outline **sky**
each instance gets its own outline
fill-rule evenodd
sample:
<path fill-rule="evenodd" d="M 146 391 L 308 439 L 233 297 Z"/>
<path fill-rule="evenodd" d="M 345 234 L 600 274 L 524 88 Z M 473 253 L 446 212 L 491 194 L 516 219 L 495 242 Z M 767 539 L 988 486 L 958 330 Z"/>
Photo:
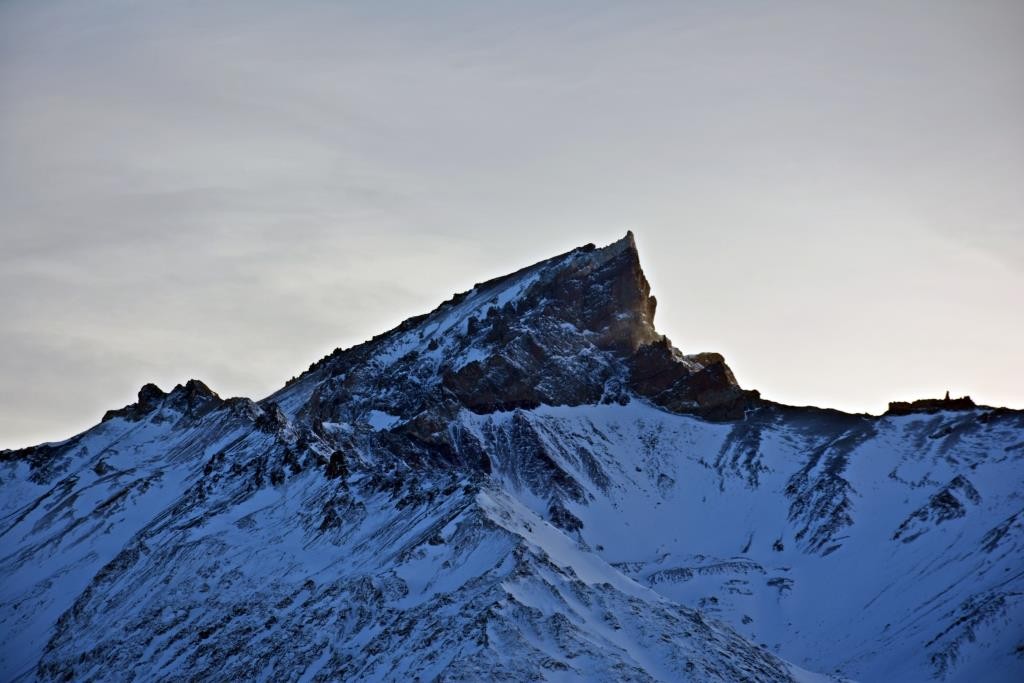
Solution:
<path fill-rule="evenodd" d="M 0 2 L 0 449 L 63 439 L 97 422 L 105 410 L 130 403 L 143 383 L 171 386 L 198 377 L 220 394 L 262 398 L 332 349 L 359 343 L 479 282 L 586 243 L 607 244 L 632 229 L 659 305 L 656 324 L 683 352 L 721 351 L 742 385 L 776 401 L 879 413 L 892 400 L 966 393 L 983 403 L 1024 408 L 1024 8 L 1020 0 L 812 2 L 434 2 L 7 0 Z"/>

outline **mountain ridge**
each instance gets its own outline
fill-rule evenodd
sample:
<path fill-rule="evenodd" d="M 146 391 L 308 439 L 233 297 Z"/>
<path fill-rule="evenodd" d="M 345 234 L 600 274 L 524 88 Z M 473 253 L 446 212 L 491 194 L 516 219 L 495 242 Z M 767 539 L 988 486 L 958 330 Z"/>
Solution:
<path fill-rule="evenodd" d="M 432 316 L 442 314 L 475 293 L 493 291 L 500 286 L 548 265 L 557 264 L 574 255 L 601 252 L 613 255 L 627 253 L 640 281 L 638 288 L 649 305 L 649 310 L 644 312 L 646 320 L 642 327 L 641 338 L 652 347 L 638 363 L 643 368 L 645 362 L 656 372 L 663 369 L 674 348 L 668 338 L 657 332 L 653 325 L 656 298 L 650 294 L 650 288 L 639 264 L 639 254 L 632 231 L 628 231 L 624 237 L 601 249 L 590 243 L 517 270 L 511 273 L 476 283 L 471 289 L 458 293 L 428 313 L 410 317 L 388 330 L 349 347 L 339 347 L 311 364 L 305 371 L 287 381 L 285 385 L 258 402 L 271 401 L 291 385 L 346 356 L 358 354 L 418 326 Z M 744 399 L 747 406 L 772 404 L 780 407 L 832 410 L 852 415 L 864 415 L 879 417 L 889 414 L 906 414 L 939 410 L 956 410 L 976 407 L 967 396 L 954 403 L 935 403 L 940 399 L 918 399 L 911 401 L 891 401 L 887 410 L 877 415 L 866 412 L 852 412 L 816 405 L 796 406 L 762 398 L 757 390 L 746 390 Z M 700 352 L 690 357 L 705 360 L 708 365 L 720 365 L 724 383 L 738 385 L 722 356 L 713 352 Z M 738 411 L 723 411 L 723 419 L 736 419 Z M 980 405 L 979 408 L 1009 410 L 1015 409 Z M 205 387 L 201 380 L 192 377 L 184 386 L 197 381 Z M 715 417 L 715 411 L 708 411 L 707 417 Z M 156 386 L 148 384 L 142 389 Z"/>
<path fill-rule="evenodd" d="M 954 404 L 922 404 L 923 411 L 873 416 L 773 403 L 741 387 L 719 354 L 684 354 L 653 327 L 656 307 L 631 233 L 604 248 L 587 245 L 481 284 L 363 343 L 329 354 L 265 399 L 222 398 L 198 379 L 166 391 L 145 384 L 136 403 L 108 411 L 98 425 L 70 439 L 0 454 L 0 668 L 11 680 L 237 678 L 267 680 L 681 680 L 726 681 L 1015 680 L 1024 669 L 1016 635 L 1024 630 L 1024 466 L 1024 412 Z"/>

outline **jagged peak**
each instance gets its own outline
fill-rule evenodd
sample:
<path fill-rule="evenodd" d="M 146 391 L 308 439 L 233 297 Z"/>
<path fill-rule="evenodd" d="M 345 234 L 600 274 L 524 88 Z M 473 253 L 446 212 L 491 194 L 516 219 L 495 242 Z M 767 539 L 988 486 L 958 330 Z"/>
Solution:
<path fill-rule="evenodd" d="M 386 346 L 403 349 L 403 353 L 416 349 L 417 345 L 408 343 L 409 335 L 428 331 L 421 337 L 427 340 L 419 350 L 423 351 L 438 343 L 445 332 L 465 327 L 470 319 L 483 319 L 495 308 L 514 307 L 519 318 L 526 317 L 536 305 L 547 305 L 546 313 L 557 315 L 556 300 L 539 295 L 527 301 L 529 295 L 546 286 L 583 277 L 590 278 L 585 289 L 592 290 L 595 283 L 608 285 L 605 316 L 592 316 L 585 320 L 583 329 L 603 333 L 602 346 L 613 346 L 628 352 L 661 338 L 652 325 L 657 301 L 650 293 L 650 286 L 642 270 L 633 231 L 628 231 L 621 239 L 599 248 L 589 243 L 506 274 L 477 283 L 469 290 L 457 293 L 428 313 L 408 318 L 395 327 L 359 344 L 346 348 L 339 347 L 330 354 L 310 365 L 305 372 L 289 381 L 286 386 L 339 360 L 381 351 Z M 386 355 L 392 359 L 397 357 L 393 351 Z M 563 297 L 562 304 L 574 304 Z"/>
<path fill-rule="evenodd" d="M 542 306 L 547 316 L 574 318 L 572 322 L 582 330 L 603 334 L 601 346 L 611 346 L 630 351 L 660 338 L 653 325 L 656 300 L 650 293 L 650 286 L 642 269 L 634 234 L 629 230 L 621 239 L 599 248 L 590 243 L 499 277 L 476 284 L 471 290 L 456 295 L 429 314 L 405 321 L 400 329 L 410 322 L 427 323 L 433 318 L 449 314 L 459 305 L 464 318 L 487 316 L 496 303 L 501 307 L 514 306 L 517 317 L 524 318 Z"/>
<path fill-rule="evenodd" d="M 159 386 L 153 383 L 147 383 L 141 387 L 138 393 L 138 404 L 151 404 L 162 400 L 168 395 Z"/>
<path fill-rule="evenodd" d="M 442 396 L 478 413 L 548 404 L 575 405 L 644 398 L 670 410 L 729 419 L 740 417 L 755 393 L 742 391 L 720 354 L 684 355 L 653 327 L 657 302 L 641 266 L 635 237 L 631 230 L 621 238 L 601 248 L 589 244 L 482 283 L 444 303 L 430 313 L 408 319 L 399 326 L 360 345 L 335 353 L 314 365 L 302 376 L 304 389 L 284 390 L 272 396 L 289 412 L 305 406 L 330 421 L 341 415 L 358 422 L 372 410 L 409 418 Z"/>
<path fill-rule="evenodd" d="M 122 408 L 109 410 L 105 413 L 101 421 L 104 422 L 114 418 L 121 417 L 131 420 L 137 420 L 168 404 L 190 413 L 208 405 L 219 405 L 224 401 L 204 383 L 197 379 L 190 379 L 184 384 L 178 384 L 169 392 L 164 391 L 155 383 L 147 383 L 140 388 L 136 402 L 127 405 Z"/>
<path fill-rule="evenodd" d="M 176 385 L 169 395 L 172 396 L 180 396 L 190 400 L 197 399 L 210 399 L 208 398 L 220 399 L 219 395 L 208 387 L 205 383 L 200 380 L 192 378 L 188 380 L 184 385 L 180 384 Z"/>
<path fill-rule="evenodd" d="M 600 251 L 613 255 L 628 251 L 638 254 L 638 249 L 636 243 L 635 236 L 632 230 L 627 230 L 626 234 L 621 238 L 600 249 Z"/>

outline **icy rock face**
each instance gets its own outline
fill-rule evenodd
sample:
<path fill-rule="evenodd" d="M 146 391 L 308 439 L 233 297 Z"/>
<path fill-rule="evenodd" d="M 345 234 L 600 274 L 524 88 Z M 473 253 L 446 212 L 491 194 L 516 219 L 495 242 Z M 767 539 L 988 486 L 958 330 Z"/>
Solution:
<path fill-rule="evenodd" d="M 0 666 L 3 680 L 445 680 L 772 681 L 879 680 L 1010 681 L 1024 678 L 1024 413 L 975 407 L 874 417 L 772 404 L 740 388 L 721 355 L 682 353 L 654 330 L 655 305 L 631 235 L 603 249 L 587 246 L 480 285 L 362 345 L 334 352 L 266 400 L 224 399 L 195 379 L 168 392 L 147 384 L 134 404 L 107 413 L 99 425 L 65 442 L 0 453 Z"/>

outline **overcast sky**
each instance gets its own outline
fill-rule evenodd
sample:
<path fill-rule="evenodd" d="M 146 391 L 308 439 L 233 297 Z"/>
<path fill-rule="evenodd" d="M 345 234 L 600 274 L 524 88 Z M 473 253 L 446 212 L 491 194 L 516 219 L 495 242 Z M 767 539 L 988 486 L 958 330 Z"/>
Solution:
<path fill-rule="evenodd" d="M 355 344 L 483 280 L 588 242 L 606 243 L 633 229 L 659 305 L 657 325 L 685 352 L 721 351 L 743 385 L 779 401 L 880 412 L 889 400 L 965 392 L 987 404 L 1024 405 L 1024 3 L 981 1 L 530 3 L 165 2 L 5 0 L 0 15 L 0 448 L 66 438 L 133 399 L 140 385 L 153 380 L 165 388 L 197 376 L 223 395 L 265 396 L 334 347 Z"/>

